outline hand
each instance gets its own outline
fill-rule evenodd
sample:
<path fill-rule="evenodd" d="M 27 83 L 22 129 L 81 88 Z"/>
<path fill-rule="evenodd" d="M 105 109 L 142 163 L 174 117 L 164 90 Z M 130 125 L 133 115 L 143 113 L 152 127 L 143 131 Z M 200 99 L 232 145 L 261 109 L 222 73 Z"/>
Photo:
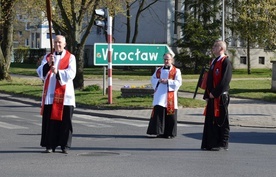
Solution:
<path fill-rule="evenodd" d="M 159 79 L 159 82 L 165 84 L 167 84 L 168 83 L 168 79 Z"/>
<path fill-rule="evenodd" d="M 53 65 L 51 68 L 52 73 L 57 74 L 57 67 L 56 69 Z"/>
<path fill-rule="evenodd" d="M 54 65 L 54 55 L 51 54 L 49 58 L 48 65 L 50 66 Z"/>
<path fill-rule="evenodd" d="M 214 97 L 212 93 L 210 93 L 209 96 L 209 98 L 213 99 Z"/>

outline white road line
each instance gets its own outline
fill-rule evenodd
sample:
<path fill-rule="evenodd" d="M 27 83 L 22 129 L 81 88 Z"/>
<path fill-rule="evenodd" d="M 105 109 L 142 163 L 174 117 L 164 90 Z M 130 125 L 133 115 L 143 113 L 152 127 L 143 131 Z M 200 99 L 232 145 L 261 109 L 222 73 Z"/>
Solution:
<path fill-rule="evenodd" d="M 8 129 L 29 129 L 29 128 L 21 126 L 11 124 L 3 122 L 0 122 L 0 127 Z"/>
<path fill-rule="evenodd" d="M 19 119 L 21 118 L 15 115 L 1 115 L 0 117 L 3 118 L 8 118 Z"/>
<path fill-rule="evenodd" d="M 74 117 L 72 121 L 75 124 L 79 124 L 87 127 L 100 128 L 106 128 L 116 126 L 113 124 L 120 124 L 132 126 L 137 127 L 147 127 L 148 125 L 148 121 L 139 120 L 127 119 L 104 118 L 102 117 L 79 114 L 74 114 Z M 8 129 L 28 129 L 30 128 L 4 122 L 0 122 L 0 127 Z M 15 115 L 1 115 L 0 118 L 19 119 L 19 120 L 22 119 L 24 120 L 24 118 L 19 117 Z M 30 120 L 30 122 L 34 125 L 36 125 L 41 126 L 41 122 L 34 122 Z M 178 127 L 186 127 L 189 125 L 183 124 L 178 124 Z"/>
<path fill-rule="evenodd" d="M 99 122 L 105 122 L 111 124 L 120 124 L 129 125 L 137 127 L 146 127 L 148 126 L 148 122 L 139 120 L 123 119 L 115 119 L 99 117 L 87 115 L 79 114 L 74 114 L 75 117 L 87 120 Z M 178 124 L 179 127 L 187 127 L 187 125 L 183 124 Z"/>
<path fill-rule="evenodd" d="M 120 119 L 118 119 L 105 118 L 92 116 L 87 115 L 77 114 L 77 115 L 75 114 L 76 117 L 83 119 L 90 120 L 90 121 L 103 122 L 111 124 L 120 124 L 129 125 L 137 127 L 145 127 L 149 125 L 141 122 L 143 121 L 134 120 Z"/>
<path fill-rule="evenodd" d="M 89 127 L 113 127 L 111 126 L 106 124 L 102 124 L 93 122 L 82 121 L 78 120 L 72 120 L 73 123 L 75 123 L 83 125 Z"/>

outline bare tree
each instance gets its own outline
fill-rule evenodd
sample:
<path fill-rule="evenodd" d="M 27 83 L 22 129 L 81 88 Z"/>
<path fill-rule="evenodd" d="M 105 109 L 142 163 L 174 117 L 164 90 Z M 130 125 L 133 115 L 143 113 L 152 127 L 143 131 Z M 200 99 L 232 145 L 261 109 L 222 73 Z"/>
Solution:
<path fill-rule="evenodd" d="M 96 16 L 95 11 L 96 8 L 110 8 L 110 15 L 113 16 L 115 11 L 119 13 L 122 6 L 123 0 L 60 0 L 51 0 L 52 8 L 52 22 L 54 30 L 56 34 L 61 34 L 65 36 L 67 40 L 67 49 L 76 56 L 77 67 L 77 71 L 76 76 L 74 80 L 74 85 L 76 89 L 82 89 L 84 85 L 83 69 L 84 61 L 84 56 L 83 58 L 85 44 L 87 39 L 91 32 L 94 22 Z M 46 13 L 46 8 L 45 1 L 39 0 L 24 0 L 26 4 L 33 4 L 32 8 L 36 7 L 40 8 L 42 12 Z"/>
<path fill-rule="evenodd" d="M 0 3 L 1 4 L 0 11 L 0 16 L 1 14 L 0 20 L 2 32 L 0 35 L 0 46 L 1 44 L 0 53 L 0 80 L 11 80 L 9 73 L 8 73 L 11 61 L 13 42 L 13 24 L 15 13 L 14 8 L 16 1 L 17 0 L 1 0 Z"/>
<path fill-rule="evenodd" d="M 126 9 L 127 19 L 126 23 L 127 27 L 126 39 L 126 43 L 130 43 L 131 40 L 131 43 L 135 43 L 138 36 L 139 30 L 139 19 L 143 11 L 144 11 L 149 8 L 157 2 L 159 1 L 157 0 L 150 0 L 152 1 L 146 0 L 126 0 Z M 130 18 L 132 17 L 130 15 L 131 7 L 137 3 L 139 4 L 138 9 L 136 13 L 135 20 L 134 28 L 132 40 L 130 39 L 131 29 L 131 22 Z"/>

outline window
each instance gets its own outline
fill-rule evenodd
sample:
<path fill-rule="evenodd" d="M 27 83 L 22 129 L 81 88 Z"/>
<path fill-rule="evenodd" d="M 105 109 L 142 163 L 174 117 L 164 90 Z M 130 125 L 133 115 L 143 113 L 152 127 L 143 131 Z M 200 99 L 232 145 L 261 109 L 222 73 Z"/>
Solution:
<path fill-rule="evenodd" d="M 240 56 L 240 64 L 246 64 L 246 56 Z"/>
<path fill-rule="evenodd" d="M 50 33 L 47 33 L 47 39 L 50 39 Z M 52 34 L 52 39 L 56 38 L 55 37 L 55 34 L 53 32 Z"/>
<path fill-rule="evenodd" d="M 265 57 L 259 57 L 259 64 L 260 64 L 264 65 L 265 63 Z"/>

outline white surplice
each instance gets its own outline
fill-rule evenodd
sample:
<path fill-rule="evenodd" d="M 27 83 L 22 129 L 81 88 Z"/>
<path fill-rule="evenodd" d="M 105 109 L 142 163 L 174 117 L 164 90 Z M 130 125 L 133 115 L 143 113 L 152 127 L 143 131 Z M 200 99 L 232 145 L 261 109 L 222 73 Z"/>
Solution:
<path fill-rule="evenodd" d="M 154 94 L 153 103 L 152 105 L 155 106 L 155 105 L 159 105 L 163 107 L 167 107 L 167 95 L 168 91 L 174 91 L 174 103 L 175 109 L 178 109 L 178 101 L 177 94 L 178 90 L 182 84 L 182 78 L 180 69 L 176 68 L 176 72 L 175 79 L 170 79 L 168 80 L 168 84 L 158 83 L 159 79 L 159 78 L 156 77 L 156 73 L 158 69 L 157 68 L 154 74 L 153 74 L 151 78 L 151 82 L 153 89 L 156 89 Z M 170 70 L 172 69 L 172 67 L 171 66 L 169 71 L 168 69 L 163 69 L 163 67 L 162 67 L 160 75 L 160 79 L 168 79 Z M 158 87 L 157 88 L 157 83 L 158 85 Z"/>
<path fill-rule="evenodd" d="M 58 69 L 58 72 L 60 79 L 59 81 L 62 86 L 66 84 L 65 96 L 64 101 L 64 105 L 73 106 L 75 107 L 75 97 L 73 81 L 76 75 L 76 61 L 75 57 L 72 53 L 70 56 L 68 68 L 61 70 Z M 51 73 L 47 94 L 45 98 L 45 105 L 53 104 L 54 94 L 56 84 L 57 80 L 56 78 L 56 74 L 52 73 Z M 44 77 L 43 76 L 43 66 L 48 63 L 47 62 L 46 57 L 48 55 L 45 55 L 42 61 L 40 66 L 37 69 L 37 73 L 40 78 L 44 81 L 46 80 L 47 76 L 49 73 Z M 57 55 L 53 54 L 54 56 L 54 65 L 57 69 L 58 67 L 60 62 L 67 52 L 64 50 L 61 55 Z"/>

